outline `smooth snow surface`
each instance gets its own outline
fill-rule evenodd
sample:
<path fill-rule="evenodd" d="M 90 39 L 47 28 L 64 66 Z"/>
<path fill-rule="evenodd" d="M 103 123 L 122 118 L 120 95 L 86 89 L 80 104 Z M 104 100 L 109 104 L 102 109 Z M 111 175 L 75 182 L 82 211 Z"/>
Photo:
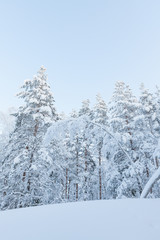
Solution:
<path fill-rule="evenodd" d="M 0 239 L 5 240 L 154 240 L 160 240 L 160 199 L 142 199 L 132 200 L 113 200 L 97 201 L 73 203 L 51 205 L 39 207 L 32 207 L 24 209 L 12 210 L 0 212 L 0 225 L 1 235 Z"/>

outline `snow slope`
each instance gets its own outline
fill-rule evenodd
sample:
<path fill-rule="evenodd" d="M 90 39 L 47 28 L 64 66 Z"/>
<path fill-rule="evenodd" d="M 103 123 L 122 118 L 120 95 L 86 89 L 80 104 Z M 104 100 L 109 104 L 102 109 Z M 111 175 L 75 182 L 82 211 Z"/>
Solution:
<path fill-rule="evenodd" d="M 73 203 L 51 205 L 39 207 L 32 207 L 24 209 L 11 210 L 2 212 L 0 212 L 0 239 L 5 240 L 81 240 L 153 240 L 160 240 L 160 199 L 142 199 L 132 200 L 115 200 L 97 201 Z"/>

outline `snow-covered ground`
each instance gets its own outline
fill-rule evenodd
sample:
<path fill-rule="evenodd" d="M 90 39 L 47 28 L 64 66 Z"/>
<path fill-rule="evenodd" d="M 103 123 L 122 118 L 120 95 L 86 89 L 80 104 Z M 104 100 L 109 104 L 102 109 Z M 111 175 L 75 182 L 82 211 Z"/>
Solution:
<path fill-rule="evenodd" d="M 115 200 L 97 201 L 73 203 L 51 205 L 39 207 L 32 207 L 24 209 L 12 210 L 0 212 L 0 239 L 5 240 L 160 240 L 160 199 L 149 200 L 145 199 L 138 199 L 136 200 Z"/>

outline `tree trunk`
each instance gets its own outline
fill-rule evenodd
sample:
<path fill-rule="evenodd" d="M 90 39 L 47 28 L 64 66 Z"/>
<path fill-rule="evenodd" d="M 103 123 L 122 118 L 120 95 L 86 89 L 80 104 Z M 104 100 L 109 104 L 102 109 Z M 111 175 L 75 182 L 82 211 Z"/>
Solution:
<path fill-rule="evenodd" d="M 155 162 L 157 169 L 159 167 L 159 163 L 157 155 L 155 158 Z"/>
<path fill-rule="evenodd" d="M 86 202 L 87 198 L 87 189 L 88 191 L 87 186 L 87 176 L 86 175 L 88 166 L 87 157 L 87 149 L 85 146 L 85 194 L 84 199 Z"/>
<path fill-rule="evenodd" d="M 102 197 L 102 182 L 101 169 L 101 149 L 99 149 L 99 198 L 101 201 Z"/>
<path fill-rule="evenodd" d="M 68 192 L 68 201 L 70 198 L 70 187 L 71 179 L 69 177 L 69 181 Z"/>
<path fill-rule="evenodd" d="M 68 168 L 66 168 L 66 183 L 65 196 L 66 200 L 68 197 Z"/>
<path fill-rule="evenodd" d="M 78 146 L 78 136 L 77 139 L 77 146 L 76 159 L 76 170 L 77 180 L 78 182 L 78 178 L 79 170 L 78 172 L 79 166 L 79 159 Z M 76 183 L 76 201 L 78 201 L 78 183 Z"/>

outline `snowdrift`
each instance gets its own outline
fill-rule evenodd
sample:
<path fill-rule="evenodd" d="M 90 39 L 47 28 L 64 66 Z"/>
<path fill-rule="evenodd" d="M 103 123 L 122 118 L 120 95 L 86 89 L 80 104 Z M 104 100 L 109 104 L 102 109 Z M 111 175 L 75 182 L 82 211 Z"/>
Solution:
<path fill-rule="evenodd" d="M 5 240 L 81 240 L 153 240 L 160 240 L 160 199 L 142 199 L 132 200 L 113 200 L 99 201 L 83 202 L 51 205 L 38 207 L 32 207 L 24 209 L 11 210 L 2 212 L 0 212 L 0 239 Z"/>

